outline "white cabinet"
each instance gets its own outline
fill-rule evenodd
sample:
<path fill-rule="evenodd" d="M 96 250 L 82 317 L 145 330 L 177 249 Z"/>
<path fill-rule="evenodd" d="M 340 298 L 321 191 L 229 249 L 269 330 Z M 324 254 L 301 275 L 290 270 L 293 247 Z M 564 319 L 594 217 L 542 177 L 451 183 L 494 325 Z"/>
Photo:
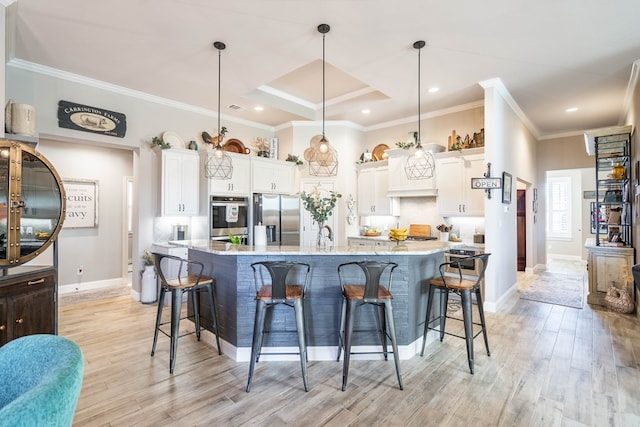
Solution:
<path fill-rule="evenodd" d="M 438 158 L 436 160 L 436 171 L 438 194 L 438 213 L 444 217 L 455 216 L 484 216 L 485 191 L 471 188 L 471 178 L 483 177 L 485 169 L 484 154 L 473 154 L 469 155 L 456 155 Z"/>
<path fill-rule="evenodd" d="M 199 157 L 196 151 L 191 150 L 171 149 L 161 150 L 161 198 L 160 208 L 162 216 L 194 216 L 199 214 Z"/>
<path fill-rule="evenodd" d="M 291 194 L 296 193 L 295 182 L 296 178 L 295 173 L 295 163 L 259 157 L 252 157 L 251 161 L 252 167 L 252 189 L 254 193 Z"/>
<path fill-rule="evenodd" d="M 357 202 L 358 206 L 358 213 L 363 216 L 370 215 L 376 215 L 399 216 L 399 200 L 396 198 L 391 198 L 387 196 L 388 182 L 388 167 L 385 161 L 385 166 L 371 167 L 367 166 L 365 167 L 361 166 L 358 175 L 358 198 Z"/>
<path fill-rule="evenodd" d="M 209 195 L 236 196 L 249 197 L 251 193 L 251 156 L 243 154 L 227 153 L 230 157 L 232 161 L 233 172 L 231 179 L 208 179 L 209 189 Z"/>
<path fill-rule="evenodd" d="M 388 155 L 388 188 L 387 195 L 401 197 L 416 197 L 435 196 L 439 193 L 436 187 L 436 180 L 435 175 L 430 178 L 416 180 L 408 179 L 404 168 L 407 159 L 416 150 L 394 149 L 386 151 Z"/>
<path fill-rule="evenodd" d="M 634 291 L 634 284 L 633 280 L 627 282 L 624 278 L 625 273 L 630 274 L 631 268 L 634 264 L 634 249 L 630 247 L 618 247 L 598 246 L 588 243 L 586 247 L 588 254 L 588 262 L 589 290 L 587 298 L 587 303 L 605 306 L 604 299 L 611 283 L 620 289 L 625 289 L 633 299 Z"/>
<path fill-rule="evenodd" d="M 372 239 L 353 237 L 348 237 L 348 246 L 379 246 L 392 247 L 398 245 L 395 241 L 379 239 Z"/>

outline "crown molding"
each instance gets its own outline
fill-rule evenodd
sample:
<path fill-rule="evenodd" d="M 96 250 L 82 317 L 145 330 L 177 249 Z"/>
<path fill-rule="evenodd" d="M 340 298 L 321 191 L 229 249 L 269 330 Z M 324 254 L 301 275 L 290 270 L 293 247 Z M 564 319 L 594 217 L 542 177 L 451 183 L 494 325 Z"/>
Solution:
<path fill-rule="evenodd" d="M 485 89 L 492 88 L 496 89 L 507 103 L 513 110 L 526 127 L 538 141 L 540 138 L 540 134 L 538 130 L 519 107 L 519 106 L 510 94 L 508 90 L 500 78 L 495 78 L 478 82 Z"/>
<path fill-rule="evenodd" d="M 118 94 L 169 107 L 210 117 L 217 118 L 217 112 L 213 110 L 203 108 L 161 97 L 94 79 L 42 65 L 14 58 L 7 62 L 7 67 L 15 68 L 71 82 Z M 221 113 L 220 115 L 225 121 L 253 127 L 273 132 L 275 127 L 260 123 L 238 118 Z"/>
<path fill-rule="evenodd" d="M 420 115 L 420 121 L 446 115 L 478 108 L 484 106 L 484 100 L 477 101 L 448 108 L 425 113 Z M 415 116 L 412 116 L 369 126 L 364 128 L 365 132 L 387 128 L 416 122 Z"/>
<path fill-rule="evenodd" d="M 618 122 L 619 126 L 625 124 L 628 116 L 631 110 L 634 97 L 634 93 L 638 83 L 640 71 L 640 60 L 635 60 L 632 65 L 632 69 L 629 81 L 626 90 L 624 99 L 623 104 L 622 112 Z"/>

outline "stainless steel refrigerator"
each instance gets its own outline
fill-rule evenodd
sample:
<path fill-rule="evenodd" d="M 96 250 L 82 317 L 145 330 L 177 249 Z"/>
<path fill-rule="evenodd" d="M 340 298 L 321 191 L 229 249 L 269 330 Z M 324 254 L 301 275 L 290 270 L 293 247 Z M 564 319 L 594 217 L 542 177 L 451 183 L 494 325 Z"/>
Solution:
<path fill-rule="evenodd" d="M 253 225 L 261 224 L 266 226 L 267 236 L 267 245 L 300 245 L 300 201 L 298 196 L 277 195 L 269 194 L 253 194 Z M 253 226 L 250 232 L 253 233 Z"/>

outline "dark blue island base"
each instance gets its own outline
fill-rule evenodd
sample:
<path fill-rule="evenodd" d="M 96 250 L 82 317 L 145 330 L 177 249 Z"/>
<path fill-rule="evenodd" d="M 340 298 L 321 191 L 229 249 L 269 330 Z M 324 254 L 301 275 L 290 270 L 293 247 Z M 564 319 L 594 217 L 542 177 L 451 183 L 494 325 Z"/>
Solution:
<path fill-rule="evenodd" d="M 392 251 L 380 246 L 335 248 L 330 250 L 319 250 L 301 247 L 276 247 L 256 248 L 249 246 L 234 247 L 223 243 L 203 241 L 189 241 L 189 258 L 205 264 L 204 274 L 215 276 L 219 328 L 224 354 L 237 361 L 248 361 L 250 356 L 255 310 L 255 289 L 253 271 L 250 266 L 254 261 L 281 260 L 303 262 L 311 265 L 311 273 L 304 304 L 309 360 L 335 360 L 337 353 L 339 322 L 342 297 L 336 268 L 342 263 L 359 260 L 380 260 L 396 262 L 399 267 L 395 270 L 391 288 L 397 340 L 401 359 L 409 359 L 418 353 L 421 347 L 427 299 L 427 281 L 438 273 L 438 265 L 444 261 L 444 253 L 451 245 L 440 242 L 428 242 L 412 245 L 406 251 Z M 264 351 L 271 353 L 289 353 L 297 351 L 294 310 L 284 306 L 279 306 L 274 309 L 270 324 L 271 333 L 265 336 Z M 353 352 L 380 351 L 380 337 L 374 331 L 355 334 Z M 372 328 L 375 323 L 375 313 L 369 305 L 359 308 L 355 330 Z M 297 355 L 265 355 L 263 360 L 297 360 Z M 381 355 L 353 355 L 354 359 L 360 358 L 379 359 Z M 213 334 L 204 333 L 203 340 L 213 343 Z M 211 322 L 206 318 L 203 323 L 211 332 Z M 203 305 L 201 312 L 205 317 L 208 313 Z M 438 316 L 437 303 L 432 316 Z M 428 338 L 435 340 L 436 333 Z"/>

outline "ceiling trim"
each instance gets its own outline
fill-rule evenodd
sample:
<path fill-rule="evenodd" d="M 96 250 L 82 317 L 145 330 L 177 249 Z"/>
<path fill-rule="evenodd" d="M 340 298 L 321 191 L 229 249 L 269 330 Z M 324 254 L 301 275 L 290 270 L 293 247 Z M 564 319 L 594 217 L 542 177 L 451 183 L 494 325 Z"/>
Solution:
<path fill-rule="evenodd" d="M 533 135 L 538 140 L 540 140 L 540 134 L 537 129 L 520 108 L 514 99 L 513 99 L 508 90 L 500 78 L 494 78 L 478 82 L 485 90 L 489 88 L 495 88 L 502 96 L 526 127 Z"/>
<path fill-rule="evenodd" d="M 0 0 L 0 5 L 7 7 L 18 1 L 16 0 Z"/>
<path fill-rule="evenodd" d="M 281 124 L 275 127 L 275 130 L 278 131 L 284 130 L 290 128 L 313 127 L 320 127 L 323 123 L 320 121 L 292 121 Z M 325 124 L 326 127 L 345 127 L 364 132 L 365 128 L 362 126 L 350 121 L 326 121 Z"/>
<path fill-rule="evenodd" d="M 42 65 L 14 58 L 7 62 L 7 66 L 32 72 L 63 80 L 72 82 L 111 92 L 157 104 L 210 117 L 217 118 L 218 116 L 217 112 L 209 109 L 203 108 L 161 97 L 98 80 L 94 79 Z M 226 115 L 221 113 L 221 117 L 227 122 L 231 122 L 254 127 L 272 132 L 274 131 L 274 127 L 260 123 Z"/>
<path fill-rule="evenodd" d="M 424 120 L 455 113 L 477 108 L 484 106 L 484 100 L 480 100 L 448 108 L 421 114 L 420 117 L 420 121 Z M 414 116 L 402 118 L 373 125 L 364 128 L 365 132 L 382 129 L 409 123 L 414 123 L 416 120 Z"/>
<path fill-rule="evenodd" d="M 634 96 L 635 88 L 637 87 L 639 78 L 640 70 L 640 60 L 635 60 L 632 65 L 632 69 L 629 81 L 626 89 L 621 116 L 619 119 L 618 124 L 621 125 L 625 124 L 627 118 L 631 109 L 632 104 Z"/>

